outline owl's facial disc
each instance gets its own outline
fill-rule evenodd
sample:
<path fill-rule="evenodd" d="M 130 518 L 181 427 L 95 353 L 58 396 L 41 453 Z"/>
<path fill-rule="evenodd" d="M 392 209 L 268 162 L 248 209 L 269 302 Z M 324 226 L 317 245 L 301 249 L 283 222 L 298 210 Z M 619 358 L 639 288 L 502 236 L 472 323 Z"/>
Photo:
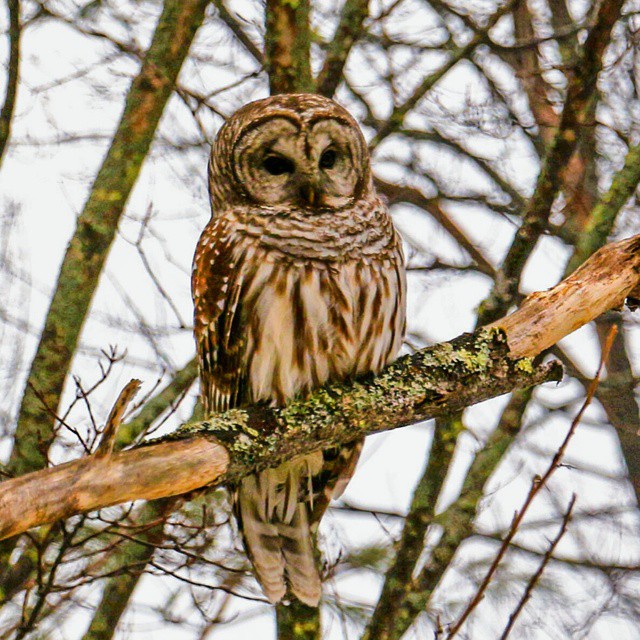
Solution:
<path fill-rule="evenodd" d="M 361 189 L 362 177 L 361 145 L 351 124 L 331 117 L 325 117 L 309 123 L 299 123 L 284 117 L 272 117 L 246 131 L 239 139 L 234 148 L 236 175 L 246 193 L 258 204 L 271 205 L 287 205 L 312 212 L 318 210 L 337 209 L 350 205 Z"/>

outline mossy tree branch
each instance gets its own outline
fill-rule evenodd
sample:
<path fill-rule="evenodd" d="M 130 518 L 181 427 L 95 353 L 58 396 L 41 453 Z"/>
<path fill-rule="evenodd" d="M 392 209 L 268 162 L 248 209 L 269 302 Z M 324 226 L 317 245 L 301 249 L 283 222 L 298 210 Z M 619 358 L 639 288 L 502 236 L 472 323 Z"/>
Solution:
<path fill-rule="evenodd" d="M 171 95 L 180 69 L 203 18 L 207 0 L 167 0 L 138 76 L 134 79 L 126 99 L 124 111 L 110 147 L 95 180 L 66 253 L 21 404 L 10 468 L 15 473 L 20 474 L 46 466 L 47 451 L 53 439 L 53 422 L 48 412 L 56 410 L 67 374 L 76 350 L 77 342 L 124 208 L 146 157 L 165 106 Z"/>
<path fill-rule="evenodd" d="M 309 21 L 310 5 L 309 0 L 267 0 L 266 11 L 265 55 L 271 94 L 303 92 L 312 92 L 314 84 L 311 72 L 310 53 L 311 33 Z"/>
<path fill-rule="evenodd" d="M 278 410 L 259 405 L 215 415 L 205 421 L 183 427 L 172 437 L 179 442 L 165 442 L 105 456 L 94 456 L 0 483 L 0 536 L 8 537 L 34 526 L 112 504 L 137 499 L 151 499 L 184 493 L 209 484 L 233 483 L 245 475 L 302 454 L 354 440 L 366 434 L 401 427 L 431 417 L 450 414 L 470 404 L 560 375 L 557 367 L 534 368 L 529 360 L 512 359 L 537 355 L 569 333 L 612 308 L 619 308 L 627 297 L 640 291 L 640 235 L 603 247 L 578 270 L 551 290 L 531 295 L 518 311 L 487 328 L 399 359 L 376 377 L 368 377 L 349 383 L 324 386 L 305 401 L 296 401 Z"/>
<path fill-rule="evenodd" d="M 471 335 L 466 334 L 449 343 L 443 343 L 397 360 L 376 377 L 370 376 L 349 383 L 326 385 L 304 400 L 295 401 L 280 410 L 258 405 L 214 415 L 204 421 L 186 425 L 161 442 L 106 456 L 93 456 L 29 474 L 0 484 L 0 538 L 14 535 L 29 528 L 81 512 L 136 499 L 152 499 L 185 493 L 207 485 L 236 482 L 248 474 L 316 450 L 348 442 L 368 434 L 397 428 L 450 412 L 517 388 L 560 378 L 562 369 L 555 363 L 534 368 L 529 359 L 511 359 L 504 331 L 483 329 Z"/>

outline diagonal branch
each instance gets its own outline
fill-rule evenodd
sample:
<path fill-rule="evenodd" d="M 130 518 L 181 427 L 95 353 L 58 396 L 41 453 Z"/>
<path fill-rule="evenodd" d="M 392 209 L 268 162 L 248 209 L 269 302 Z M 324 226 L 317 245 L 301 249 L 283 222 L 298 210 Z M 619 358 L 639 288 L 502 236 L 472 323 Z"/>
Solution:
<path fill-rule="evenodd" d="M 522 610 L 528 602 L 535 587 L 552 557 L 556 547 L 566 532 L 571 518 L 577 495 L 573 494 L 562 520 L 561 526 L 557 534 L 552 541 L 544 555 L 542 560 L 538 568 L 529 581 L 525 590 L 515 609 L 512 613 L 504 630 L 500 640 L 506 640 L 510 634 L 514 624 Z"/>
<path fill-rule="evenodd" d="M 264 65 L 264 57 L 261 51 L 253 42 L 243 29 L 238 19 L 233 16 L 226 6 L 223 0 L 214 0 L 214 5 L 217 9 L 221 19 L 252 56 L 260 65 Z"/>
<path fill-rule="evenodd" d="M 317 80 L 317 93 L 328 97 L 332 97 L 341 81 L 344 67 L 352 47 L 362 36 L 364 21 L 368 15 L 369 0 L 346 0 L 342 12 L 339 24 L 329 46 L 324 63 Z"/>
<path fill-rule="evenodd" d="M 471 404 L 520 388 L 531 386 L 560 376 L 558 364 L 534 367 L 530 360 L 513 360 L 513 356 L 534 356 L 568 333 L 614 307 L 620 306 L 628 295 L 640 287 L 640 236 L 605 246 L 574 274 L 549 291 L 531 296 L 519 311 L 497 323 L 504 330 L 483 329 L 397 360 L 376 377 L 369 376 L 354 382 L 324 386 L 306 400 L 295 401 L 280 410 L 257 405 L 216 415 L 202 422 L 185 426 L 166 441 L 99 458 L 92 456 L 0 483 L 0 537 L 7 537 L 41 524 L 105 506 L 137 499 L 153 499 L 189 492 L 206 485 L 237 482 L 241 477 L 295 456 L 344 443 L 371 433 L 401 427 L 432 417 L 449 414 Z"/>
<path fill-rule="evenodd" d="M 10 468 L 18 474 L 45 466 L 48 448 L 53 438 L 53 423 L 45 407 L 57 408 L 64 383 L 76 349 L 79 336 L 123 211 L 149 149 L 165 106 L 171 95 L 180 69 L 197 30 L 204 19 L 206 0 L 167 0 L 139 74 L 134 80 L 127 96 L 123 114 L 109 150 L 98 173 L 66 253 L 38 348 L 32 366 L 20 410 Z M 42 403 L 34 390 L 42 394 Z"/>
<path fill-rule="evenodd" d="M 534 355 L 554 345 L 562 338 L 608 310 L 622 307 L 625 300 L 637 287 L 638 270 L 640 265 L 636 265 L 634 256 L 640 255 L 640 234 L 627 239 L 607 245 L 598 251 L 570 276 L 548 291 L 534 293 L 528 296 L 519 309 L 512 314 L 488 326 L 502 328 L 507 333 L 512 354 L 518 357 Z M 594 316 L 594 307 L 599 310 Z"/>
<path fill-rule="evenodd" d="M 102 438 L 95 454 L 99 457 L 107 456 L 113 453 L 116 435 L 121 425 L 124 413 L 138 391 L 141 385 L 141 381 L 133 378 L 124 388 L 121 392 L 109 415 L 107 422 L 102 433 Z"/>
<path fill-rule="evenodd" d="M 605 244 L 619 212 L 634 194 L 640 181 L 640 144 L 630 148 L 625 158 L 624 166 L 615 175 L 609 188 L 601 197 L 591 212 L 584 229 L 581 233 L 573 255 L 567 267 L 567 272 L 571 272 L 596 250 Z"/>
<path fill-rule="evenodd" d="M 0 537 L 11 536 L 37 525 L 68 517 L 73 514 L 137 499 L 152 499 L 185 493 L 210 484 L 235 483 L 242 477 L 296 456 L 348 442 L 368 434 L 409 425 L 507 392 L 513 389 L 561 378 L 561 368 L 555 363 L 534 368 L 529 360 L 514 360 L 509 355 L 505 334 L 497 330 L 481 330 L 472 335 L 465 334 L 451 343 L 444 343 L 399 359 L 379 375 L 352 382 L 322 387 L 306 400 L 295 401 L 280 410 L 258 405 L 213 415 L 207 421 L 186 425 L 164 441 L 103 457 L 95 455 L 23 476 L 0 484 Z"/>
<path fill-rule="evenodd" d="M 582 50 L 583 54 L 570 81 L 559 129 L 550 145 L 539 175 L 534 193 L 523 216 L 523 221 L 515 236 L 503 263 L 501 274 L 487 299 L 482 303 L 479 315 L 480 324 L 484 324 L 495 320 L 504 314 L 515 301 L 521 273 L 539 238 L 547 226 L 553 203 L 562 185 L 562 169 L 568 163 L 576 148 L 580 132 L 589 114 L 598 76 L 602 68 L 604 52 L 609 42 L 612 29 L 619 17 L 624 0 L 613 0 L 601 3 L 596 23 L 590 32 Z"/>

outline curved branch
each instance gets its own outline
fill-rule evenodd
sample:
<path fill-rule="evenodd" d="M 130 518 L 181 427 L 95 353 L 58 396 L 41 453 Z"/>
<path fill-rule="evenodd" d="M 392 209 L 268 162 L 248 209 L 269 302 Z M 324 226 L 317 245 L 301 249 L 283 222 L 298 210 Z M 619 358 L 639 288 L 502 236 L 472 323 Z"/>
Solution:
<path fill-rule="evenodd" d="M 409 425 L 523 387 L 561 378 L 561 368 L 557 362 L 534 368 L 529 360 L 510 359 L 505 334 L 498 330 L 481 330 L 472 335 L 465 334 L 452 342 L 439 344 L 398 360 L 380 374 L 349 383 L 328 385 L 318 390 L 306 400 L 293 402 L 280 410 L 258 405 L 214 415 L 205 421 L 186 425 L 160 442 L 105 456 L 96 454 L 58 466 L 31 473 L 0 484 L 0 538 L 11 536 L 38 525 L 114 504 L 140 499 L 148 500 L 185 493 L 211 484 L 234 483 L 244 476 L 292 457 L 357 439 L 364 435 Z"/>
<path fill-rule="evenodd" d="M 212 416 L 205 421 L 185 426 L 164 441 L 101 457 L 95 455 L 0 483 L 0 538 L 11 536 L 38 525 L 121 502 L 182 494 L 210 484 L 233 483 L 243 476 L 292 457 L 353 440 L 370 433 L 393 429 L 460 410 L 469 405 L 517 389 L 560 378 L 561 370 L 557 362 L 535 368 L 529 359 L 513 359 L 513 355 L 536 355 L 567 334 L 611 308 L 620 306 L 626 297 L 640 289 L 640 235 L 604 247 L 571 276 L 549 291 L 530 296 L 519 310 L 491 326 L 399 359 L 377 376 L 368 376 L 354 382 L 324 386 L 305 400 L 295 401 L 280 410 L 257 405 Z"/>

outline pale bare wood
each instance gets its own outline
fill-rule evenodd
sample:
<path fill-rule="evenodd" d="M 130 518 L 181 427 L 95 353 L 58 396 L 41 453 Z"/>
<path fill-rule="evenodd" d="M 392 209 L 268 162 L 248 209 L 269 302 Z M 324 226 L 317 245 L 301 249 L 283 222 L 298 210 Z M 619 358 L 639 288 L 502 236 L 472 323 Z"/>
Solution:
<path fill-rule="evenodd" d="M 550 290 L 530 294 L 518 309 L 511 314 L 487 326 L 505 330 L 511 352 L 514 357 L 532 357 L 557 343 L 561 339 L 609 310 L 622 307 L 626 298 L 637 295 L 636 289 L 640 290 L 640 234 L 628 239 L 605 245 L 571 275 Z"/>
<path fill-rule="evenodd" d="M 0 484 L 0 538 L 9 537 L 35 526 L 69 517 L 73 515 L 124 502 L 141 499 L 149 500 L 188 492 L 210 483 L 225 473 L 229 463 L 229 454 L 223 446 L 204 437 L 156 444 L 106 456 L 94 455 L 22 476 Z"/>
<path fill-rule="evenodd" d="M 471 336 L 423 350 L 388 367 L 377 378 L 318 391 L 306 402 L 295 402 L 278 412 L 259 406 L 222 413 L 182 431 L 181 439 L 154 444 L 114 454 L 95 455 L 0 483 L 0 538 L 10 537 L 30 528 L 90 510 L 139 499 L 147 500 L 184 493 L 212 484 L 235 480 L 264 466 L 368 433 L 395 428 L 449 412 L 493 396 L 558 377 L 558 367 L 535 367 L 512 360 L 512 356 L 534 356 L 607 310 L 620 307 L 627 296 L 640 292 L 640 235 L 602 248 L 576 272 L 551 290 L 530 295 L 517 311 L 490 326 L 502 328 L 505 334 L 481 330 Z M 230 445 L 228 449 L 210 436 L 214 432 Z M 504 334 L 511 351 L 507 353 Z"/>

